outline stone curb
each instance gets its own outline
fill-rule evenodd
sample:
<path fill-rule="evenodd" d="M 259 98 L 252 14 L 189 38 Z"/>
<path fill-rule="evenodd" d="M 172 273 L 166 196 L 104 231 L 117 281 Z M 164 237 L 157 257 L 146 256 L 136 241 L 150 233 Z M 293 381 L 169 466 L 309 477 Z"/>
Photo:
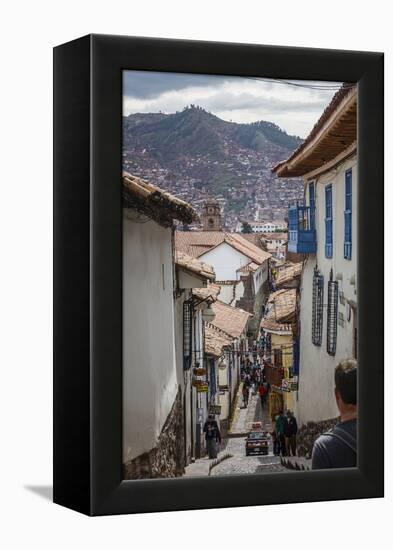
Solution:
<path fill-rule="evenodd" d="M 288 460 L 282 457 L 280 457 L 280 459 L 281 465 L 288 469 L 302 471 L 310 471 L 311 469 L 303 464 L 299 464 L 298 462 Z"/>
<path fill-rule="evenodd" d="M 209 470 L 208 474 L 210 477 L 211 470 L 216 466 L 225 460 L 233 457 L 233 455 L 229 453 L 225 453 L 225 454 L 212 461 L 209 465 Z"/>

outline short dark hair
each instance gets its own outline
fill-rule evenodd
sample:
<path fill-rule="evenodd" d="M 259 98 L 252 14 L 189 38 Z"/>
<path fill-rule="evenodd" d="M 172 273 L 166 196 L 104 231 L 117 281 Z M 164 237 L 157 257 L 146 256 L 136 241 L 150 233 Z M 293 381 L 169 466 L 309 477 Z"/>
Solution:
<path fill-rule="evenodd" d="M 354 359 L 347 359 L 340 362 L 335 369 L 335 385 L 337 390 L 340 394 L 342 399 L 345 404 L 357 405 L 357 361 Z"/>

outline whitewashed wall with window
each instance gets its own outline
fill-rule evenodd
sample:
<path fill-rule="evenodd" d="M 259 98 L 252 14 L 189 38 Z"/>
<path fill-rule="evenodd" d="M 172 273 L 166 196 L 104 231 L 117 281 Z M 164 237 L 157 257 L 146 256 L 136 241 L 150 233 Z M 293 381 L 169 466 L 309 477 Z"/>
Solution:
<path fill-rule="evenodd" d="M 328 172 L 307 182 L 305 190 L 306 201 L 309 205 L 309 184 L 313 182 L 315 186 L 315 198 L 316 204 L 315 217 L 317 240 L 317 253 L 307 257 L 301 280 L 300 325 L 300 355 L 299 396 L 297 412 L 300 423 L 323 420 L 336 417 L 338 413 L 334 396 L 334 369 L 338 362 L 345 358 L 353 356 L 357 318 L 357 270 L 357 159 L 355 155 Z M 338 281 L 337 331 L 336 350 L 334 356 L 327 353 L 327 316 L 328 284 L 331 269 L 333 273 L 333 279 Z M 312 344 L 312 336 L 313 276 L 316 265 L 324 278 L 323 285 L 323 317 L 321 345 Z M 352 170 L 352 250 L 350 259 L 344 258 L 345 179 L 347 170 Z M 325 189 L 327 185 L 332 185 L 332 209 L 333 249 L 331 258 L 326 258 L 325 249 L 326 226 L 325 221 Z"/>

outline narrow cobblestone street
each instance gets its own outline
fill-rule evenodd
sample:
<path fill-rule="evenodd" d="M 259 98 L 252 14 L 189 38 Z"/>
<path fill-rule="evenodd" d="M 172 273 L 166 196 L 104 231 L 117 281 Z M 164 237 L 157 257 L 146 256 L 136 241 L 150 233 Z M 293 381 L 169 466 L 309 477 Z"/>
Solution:
<path fill-rule="evenodd" d="M 212 469 L 210 475 L 217 476 L 235 474 L 245 474 L 275 472 L 289 472 L 286 468 L 281 465 L 279 457 L 273 455 L 272 443 L 269 439 L 269 454 L 265 456 L 261 455 L 246 456 L 245 449 L 245 439 L 246 435 L 252 428 L 252 422 L 262 422 L 263 430 L 269 432 L 272 430 L 271 423 L 266 406 L 262 411 L 259 395 L 250 393 L 250 399 L 247 409 L 243 406 L 241 398 L 241 387 L 239 390 L 237 404 L 234 418 L 229 436 L 227 445 L 225 449 L 225 453 L 230 453 L 232 457 L 222 461 Z"/>
<path fill-rule="evenodd" d="M 186 468 L 186 476 L 202 476 L 206 475 L 217 476 L 239 474 L 270 473 L 277 472 L 284 472 L 288 473 L 293 471 L 286 468 L 281 464 L 279 457 L 273 455 L 272 443 L 269 438 L 269 454 L 265 456 L 261 455 L 246 456 L 245 447 L 245 439 L 246 435 L 252 428 L 252 422 L 262 422 L 263 430 L 270 432 L 272 428 L 267 409 L 262 410 L 260 399 L 258 394 L 254 395 L 250 391 L 250 400 L 247 408 L 243 406 L 241 395 L 241 385 L 237 394 L 236 408 L 229 436 L 225 448 L 218 453 L 218 458 L 221 461 L 210 469 L 210 465 L 215 461 L 207 458 L 198 459 Z M 223 458 L 229 454 L 231 458 Z"/>

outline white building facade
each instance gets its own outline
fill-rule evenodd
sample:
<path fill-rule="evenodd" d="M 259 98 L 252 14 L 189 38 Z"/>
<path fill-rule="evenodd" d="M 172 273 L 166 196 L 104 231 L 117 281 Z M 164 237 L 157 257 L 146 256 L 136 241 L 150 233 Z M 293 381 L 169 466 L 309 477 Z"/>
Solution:
<path fill-rule="evenodd" d="M 300 331 L 300 366 L 298 412 L 300 422 L 317 421 L 335 418 L 338 413 L 333 395 L 334 389 L 334 368 L 341 360 L 356 356 L 357 312 L 356 277 L 357 255 L 357 158 L 355 153 L 351 158 L 343 162 L 333 170 L 306 182 L 306 196 L 310 197 L 310 185 L 315 191 L 315 219 L 317 239 L 316 255 L 310 255 L 305 263 L 301 280 Z M 350 195 L 351 209 L 351 227 L 350 254 L 345 238 L 346 200 L 348 205 L 348 186 L 351 186 Z M 328 207 L 331 200 L 332 245 L 326 242 L 326 216 Z M 333 327 L 329 330 L 329 323 L 333 323 Z"/>
<path fill-rule="evenodd" d="M 174 294 L 176 282 L 174 264 L 173 219 L 189 224 L 198 215 L 190 205 L 134 176 L 125 173 L 123 177 L 124 208 L 123 213 L 123 470 L 125 479 L 137 479 L 161 477 L 175 477 L 183 474 L 185 463 L 184 386 L 183 369 L 178 369 L 175 344 L 175 313 Z M 160 201 L 153 200 L 156 196 L 160 195 Z"/>
<path fill-rule="evenodd" d="M 308 137 L 289 159 L 278 164 L 273 170 L 281 177 L 292 177 L 303 176 L 305 183 L 303 203 L 289 209 L 289 234 L 288 251 L 303 255 L 303 269 L 300 288 L 300 340 L 298 364 L 299 382 L 296 409 L 300 425 L 310 421 L 317 422 L 337 418 L 338 412 L 334 395 L 334 369 L 341 360 L 357 356 L 357 328 L 358 322 L 357 299 L 357 225 L 358 179 L 356 138 L 357 116 L 357 87 L 345 86 L 336 94 Z"/>

